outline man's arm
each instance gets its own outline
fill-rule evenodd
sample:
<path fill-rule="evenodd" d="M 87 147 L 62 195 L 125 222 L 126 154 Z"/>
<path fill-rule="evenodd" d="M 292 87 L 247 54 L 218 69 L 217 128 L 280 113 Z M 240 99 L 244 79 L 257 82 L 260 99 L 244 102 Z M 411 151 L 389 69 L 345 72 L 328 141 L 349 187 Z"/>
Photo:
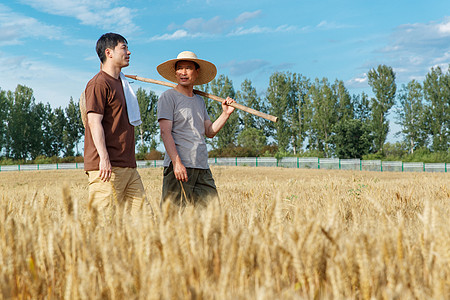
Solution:
<path fill-rule="evenodd" d="M 101 114 L 91 112 L 87 114 L 88 121 L 88 125 L 90 129 L 94 144 L 96 148 L 100 158 L 99 169 L 100 173 L 99 175 L 102 181 L 109 181 L 111 177 L 112 168 L 106 146 L 104 130 L 102 124 L 103 115 Z"/>
<path fill-rule="evenodd" d="M 187 182 L 188 178 L 186 168 L 182 163 L 179 155 L 177 151 L 176 146 L 172 135 L 172 131 L 173 121 L 165 119 L 160 119 L 159 121 L 161 136 L 167 153 L 172 161 L 174 172 L 176 179 L 182 181 Z"/>
<path fill-rule="evenodd" d="M 205 133 L 206 137 L 211 138 L 213 138 L 223 127 L 228 119 L 235 108 L 228 105 L 235 102 L 232 98 L 228 97 L 227 97 L 225 101 L 222 104 L 223 113 L 218 117 L 214 123 L 213 123 L 209 120 L 205 121 Z"/>

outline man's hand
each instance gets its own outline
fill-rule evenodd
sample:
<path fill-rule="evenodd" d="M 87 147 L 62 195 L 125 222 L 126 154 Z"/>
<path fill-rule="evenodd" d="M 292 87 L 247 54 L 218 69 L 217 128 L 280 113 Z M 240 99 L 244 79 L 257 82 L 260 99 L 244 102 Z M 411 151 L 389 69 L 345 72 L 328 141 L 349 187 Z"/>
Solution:
<path fill-rule="evenodd" d="M 180 160 L 179 162 L 173 162 L 173 166 L 174 174 L 177 180 L 185 182 L 189 181 L 188 180 L 187 171 L 184 165 L 183 165 Z"/>
<path fill-rule="evenodd" d="M 228 115 L 229 115 L 236 109 L 233 107 L 229 105 L 236 102 L 235 101 L 235 100 L 229 97 L 227 97 L 225 101 L 222 102 L 222 108 L 224 113 Z"/>
<path fill-rule="evenodd" d="M 106 182 L 110 181 L 111 176 L 112 172 L 112 167 L 110 162 L 109 157 L 108 158 L 100 159 L 99 166 L 99 172 L 100 170 L 99 176 L 102 181 Z"/>

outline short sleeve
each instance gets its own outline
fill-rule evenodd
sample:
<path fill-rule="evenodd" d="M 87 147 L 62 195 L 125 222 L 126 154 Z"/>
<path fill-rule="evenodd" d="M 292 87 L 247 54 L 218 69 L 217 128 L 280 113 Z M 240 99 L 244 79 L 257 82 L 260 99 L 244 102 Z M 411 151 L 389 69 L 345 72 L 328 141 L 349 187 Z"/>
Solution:
<path fill-rule="evenodd" d="M 104 114 L 105 106 L 105 102 L 107 98 L 107 88 L 102 84 L 93 84 L 90 82 L 87 86 L 85 91 L 86 99 L 86 113 L 93 112 L 101 114 Z"/>
<path fill-rule="evenodd" d="M 210 120 L 209 116 L 207 112 L 206 105 L 201 97 L 200 98 L 202 99 L 203 105 L 204 118 L 205 122 L 206 120 Z"/>
<path fill-rule="evenodd" d="M 167 92 L 164 92 L 160 97 L 157 104 L 157 117 L 158 121 L 161 119 L 166 119 L 172 121 L 174 120 L 174 103 L 173 98 L 169 96 Z"/>

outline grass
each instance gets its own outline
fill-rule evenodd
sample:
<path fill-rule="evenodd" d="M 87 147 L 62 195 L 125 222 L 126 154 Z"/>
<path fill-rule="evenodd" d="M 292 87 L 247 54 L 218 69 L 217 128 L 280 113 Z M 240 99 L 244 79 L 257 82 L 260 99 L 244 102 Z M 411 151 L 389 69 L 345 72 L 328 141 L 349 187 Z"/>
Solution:
<path fill-rule="evenodd" d="M 391 173 L 239 167 L 213 167 L 213 172 L 221 199 L 220 205 L 213 203 L 204 210 L 198 211 L 188 208 L 181 214 L 169 207 L 159 208 L 162 169 L 139 169 L 154 215 L 148 206 L 136 219 L 124 214 L 118 208 L 105 223 L 98 213 L 87 208 L 87 178 L 81 170 L 21 172 L 0 172 L 0 299 L 187 299 L 449 299 L 450 292 L 450 183 L 448 174 L 418 173 Z"/>

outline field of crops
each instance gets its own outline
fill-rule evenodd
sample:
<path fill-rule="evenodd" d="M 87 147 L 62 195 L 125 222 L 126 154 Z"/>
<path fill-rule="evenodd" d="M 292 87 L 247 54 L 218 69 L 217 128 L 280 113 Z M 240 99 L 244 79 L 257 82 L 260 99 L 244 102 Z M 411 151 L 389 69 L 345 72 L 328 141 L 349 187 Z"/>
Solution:
<path fill-rule="evenodd" d="M 442 173 L 390 173 L 250 167 L 212 167 L 221 199 L 204 210 L 185 209 L 183 213 L 169 207 L 158 208 L 163 174 L 161 169 L 139 169 L 151 206 L 146 206 L 140 216 L 132 218 L 118 210 L 105 222 L 96 211 L 87 207 L 87 177 L 81 170 L 16 172 L 0 172 L 0 299 L 264 299 L 450 299 L 450 175 Z"/>

